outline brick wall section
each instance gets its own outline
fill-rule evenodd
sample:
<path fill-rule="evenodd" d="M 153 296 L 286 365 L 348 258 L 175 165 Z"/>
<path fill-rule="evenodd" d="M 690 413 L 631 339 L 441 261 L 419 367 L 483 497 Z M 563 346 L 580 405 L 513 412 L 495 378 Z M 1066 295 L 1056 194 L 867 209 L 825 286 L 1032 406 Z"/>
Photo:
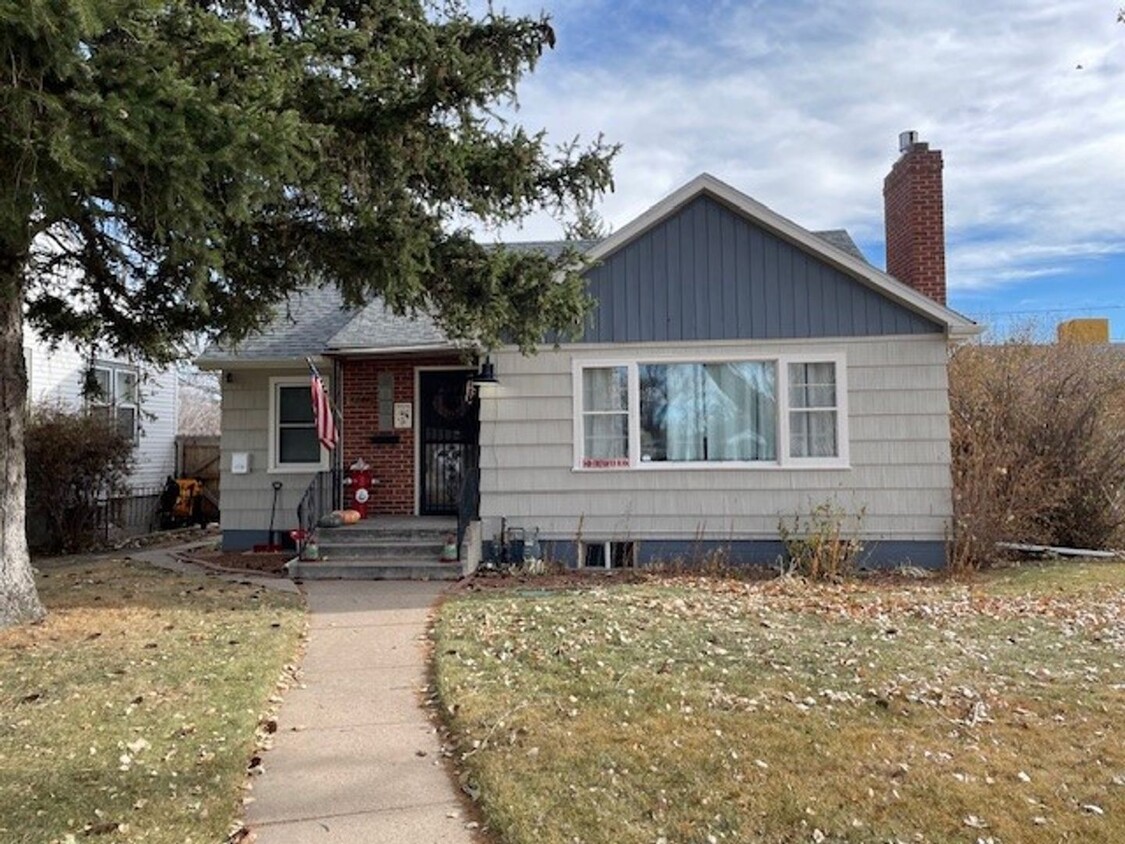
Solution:
<path fill-rule="evenodd" d="M 943 204 L 942 152 L 929 149 L 928 143 L 916 143 L 896 161 L 884 182 L 887 272 L 942 304 L 946 303 L 945 248 Z"/>
<path fill-rule="evenodd" d="M 345 470 L 360 457 L 373 466 L 372 475 L 377 481 L 369 506 L 369 514 L 413 515 L 416 511 L 415 468 L 415 434 L 419 420 L 416 406 L 413 415 L 414 429 L 393 430 L 393 421 L 387 424 L 399 440 L 395 443 L 372 443 L 371 438 L 380 432 L 378 385 L 380 373 L 392 372 L 394 376 L 394 401 L 415 404 L 415 371 L 417 367 L 456 367 L 464 364 L 456 354 L 366 359 L 344 359 L 340 363 L 343 425 L 342 447 Z M 350 504 L 350 495 L 345 494 L 346 503 Z"/>

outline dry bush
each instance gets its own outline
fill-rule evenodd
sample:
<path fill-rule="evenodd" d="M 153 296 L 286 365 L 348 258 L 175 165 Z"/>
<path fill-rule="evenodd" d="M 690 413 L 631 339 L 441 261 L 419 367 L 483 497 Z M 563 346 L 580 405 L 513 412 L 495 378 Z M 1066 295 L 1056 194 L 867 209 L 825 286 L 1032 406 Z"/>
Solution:
<path fill-rule="evenodd" d="M 99 500 L 122 490 L 133 459 L 134 443 L 103 417 L 70 410 L 57 404 L 35 406 L 29 416 L 25 439 L 27 480 L 28 540 L 36 550 L 50 553 L 82 551 L 94 543 Z"/>
<path fill-rule="evenodd" d="M 784 518 L 778 523 L 779 534 L 788 554 L 786 571 L 793 571 L 813 580 L 838 581 L 853 574 L 864 546 L 859 537 L 865 512 L 862 508 L 857 514 L 851 515 L 842 507 L 830 501 L 814 505 L 807 516 L 795 515 L 790 523 Z"/>
<path fill-rule="evenodd" d="M 955 525 L 953 568 L 977 568 L 995 558 L 997 542 L 1003 541 L 1090 548 L 1115 547 L 1125 540 L 1125 354 L 1111 346 L 1076 344 L 1039 345 L 1021 340 L 997 345 L 964 346 L 955 351 L 949 369 Z"/>

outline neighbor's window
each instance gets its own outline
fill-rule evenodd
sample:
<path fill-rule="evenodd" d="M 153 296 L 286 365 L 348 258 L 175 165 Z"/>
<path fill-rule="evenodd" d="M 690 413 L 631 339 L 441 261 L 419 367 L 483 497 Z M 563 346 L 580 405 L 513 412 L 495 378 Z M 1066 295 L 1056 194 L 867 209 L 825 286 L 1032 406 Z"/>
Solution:
<path fill-rule="evenodd" d="M 668 364 L 639 364 L 641 462 L 665 462 L 773 461 L 777 455 L 776 367 L 772 361 Z"/>
<path fill-rule="evenodd" d="M 96 391 L 87 398 L 91 412 L 102 416 L 112 423 L 124 438 L 135 441 L 138 434 L 138 373 L 136 368 L 131 366 L 98 362 L 92 368 L 93 382 L 96 386 Z"/>
<path fill-rule="evenodd" d="M 836 367 L 834 362 L 802 362 L 788 364 L 789 390 L 789 420 L 790 456 L 797 458 L 820 457 L 835 457 L 839 455 Z"/>
<path fill-rule="evenodd" d="M 597 468 L 629 465 L 629 444 L 628 377 L 627 368 L 623 366 L 591 368 L 583 370 L 583 466 Z"/>
<path fill-rule="evenodd" d="M 315 471 L 326 467 L 325 453 L 318 440 L 312 407 L 309 378 L 271 378 L 271 416 L 272 424 L 270 456 L 270 465 L 273 470 Z"/>

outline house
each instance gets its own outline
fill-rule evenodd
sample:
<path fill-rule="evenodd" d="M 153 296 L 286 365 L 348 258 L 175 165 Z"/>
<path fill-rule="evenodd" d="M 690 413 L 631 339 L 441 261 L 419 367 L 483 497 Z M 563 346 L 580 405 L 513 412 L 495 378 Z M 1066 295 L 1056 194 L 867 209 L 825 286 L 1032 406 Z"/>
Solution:
<path fill-rule="evenodd" d="M 175 472 L 175 442 L 178 420 L 178 387 L 175 370 L 150 367 L 109 353 L 89 353 L 66 343 L 53 347 L 27 327 L 24 336 L 24 353 L 30 404 L 55 403 L 73 410 L 84 408 L 106 414 L 118 428 L 135 442 L 134 465 L 128 479 L 130 490 L 148 492 L 162 486 L 167 476 Z M 87 396 L 83 388 L 87 372 L 91 372 L 99 388 L 97 395 Z"/>
<path fill-rule="evenodd" d="M 456 514 L 466 478 L 478 478 L 482 537 L 496 537 L 504 524 L 534 531 L 556 559 L 587 567 L 639 564 L 721 550 L 735 561 L 773 561 L 780 550 L 778 524 L 828 501 L 861 518 L 870 563 L 942 565 L 952 512 L 946 362 L 950 344 L 978 333 L 977 325 L 946 307 L 940 153 L 904 132 L 901 154 L 885 183 L 889 273 L 870 265 L 844 231 L 812 233 L 710 175 L 698 176 L 610 237 L 584 246 L 595 265 L 586 273 L 596 306 L 579 340 L 526 357 L 513 348 L 494 349 L 487 360 L 499 381 L 466 400 L 477 364 L 473 351 L 452 342 L 427 318 L 398 318 L 377 301 L 349 313 L 331 289 L 311 289 L 294 299 L 268 330 L 234 349 L 212 346 L 199 361 L 201 368 L 222 369 L 223 547 L 245 548 L 264 540 L 274 494 L 287 524 L 314 475 L 363 459 L 373 467 L 372 515 Z M 342 442 L 331 454 L 318 445 L 311 416 L 306 355 L 323 371 L 341 410 Z"/>

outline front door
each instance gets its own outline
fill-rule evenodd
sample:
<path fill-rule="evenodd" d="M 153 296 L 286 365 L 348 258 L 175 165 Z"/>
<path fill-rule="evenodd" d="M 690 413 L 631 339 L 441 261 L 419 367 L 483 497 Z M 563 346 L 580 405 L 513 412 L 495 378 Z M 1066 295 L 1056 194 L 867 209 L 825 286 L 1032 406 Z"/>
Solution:
<path fill-rule="evenodd" d="M 463 480 L 478 464 L 479 423 L 478 418 L 479 403 L 466 394 L 472 370 L 424 371 L 419 371 L 419 400 L 420 444 L 419 456 L 420 500 L 419 511 L 421 515 L 456 515 Z"/>

